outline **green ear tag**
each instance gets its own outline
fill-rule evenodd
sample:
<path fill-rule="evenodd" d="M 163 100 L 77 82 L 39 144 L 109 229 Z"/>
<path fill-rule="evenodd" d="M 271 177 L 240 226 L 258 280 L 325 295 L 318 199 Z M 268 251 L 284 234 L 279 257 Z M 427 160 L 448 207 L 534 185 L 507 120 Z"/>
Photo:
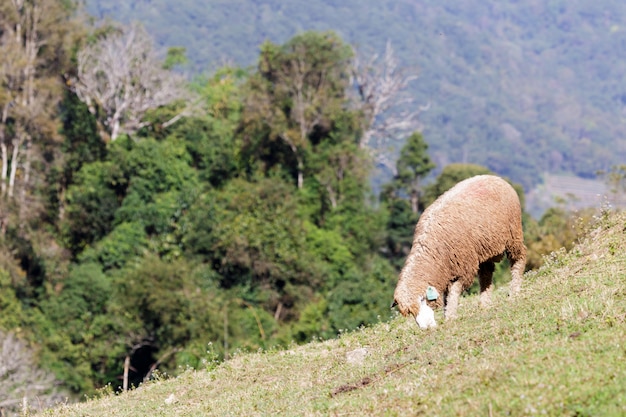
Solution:
<path fill-rule="evenodd" d="M 434 287 L 430 286 L 429 285 L 426 292 L 426 296 L 427 300 L 431 301 L 436 300 L 439 296 L 438 292 Z"/>

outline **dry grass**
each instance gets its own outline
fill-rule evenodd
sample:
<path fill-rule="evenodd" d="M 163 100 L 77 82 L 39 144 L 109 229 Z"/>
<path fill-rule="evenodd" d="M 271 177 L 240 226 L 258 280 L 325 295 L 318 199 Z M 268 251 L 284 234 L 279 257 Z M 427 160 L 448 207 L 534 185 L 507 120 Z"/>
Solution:
<path fill-rule="evenodd" d="M 413 321 L 399 318 L 369 328 L 347 333 L 336 340 L 312 343 L 283 350 L 240 354 L 220 366 L 208 361 L 206 370 L 190 370 L 175 378 L 152 382 L 132 391 L 46 411 L 42 416 L 191 416 L 340 415 L 519 416 L 626 416 L 626 253 L 626 215 L 605 215 L 584 241 L 568 254 L 554 253 L 539 272 L 527 274 L 521 295 L 510 301 L 505 287 L 496 290 L 492 309 L 480 311 L 476 295 L 462 298 L 457 320 L 427 331 L 421 331 Z M 366 356 L 349 361 L 346 354 L 360 348 L 366 349 Z"/>

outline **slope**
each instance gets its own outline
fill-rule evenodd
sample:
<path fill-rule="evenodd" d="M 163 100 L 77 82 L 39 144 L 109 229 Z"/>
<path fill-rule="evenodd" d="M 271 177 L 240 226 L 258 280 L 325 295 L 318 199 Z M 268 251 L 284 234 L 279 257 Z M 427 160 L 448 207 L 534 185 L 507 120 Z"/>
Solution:
<path fill-rule="evenodd" d="M 592 415 L 617 416 L 626 414 L 626 255 L 620 248 L 626 247 L 626 214 L 602 212 L 586 238 L 569 253 L 555 252 L 541 270 L 526 275 L 522 294 L 512 301 L 507 298 L 506 288 L 496 289 L 493 308 L 485 311 L 477 309 L 478 298 L 470 295 L 462 300 L 459 319 L 422 332 L 412 321 L 399 318 L 368 328 L 344 334 L 338 339 L 273 351 L 240 354 L 225 364 L 216 364 L 209 359 L 204 370 L 187 370 L 178 377 L 147 383 L 138 389 L 44 412 L 43 416 L 109 416 L 292 415 L 470 415 Z"/>

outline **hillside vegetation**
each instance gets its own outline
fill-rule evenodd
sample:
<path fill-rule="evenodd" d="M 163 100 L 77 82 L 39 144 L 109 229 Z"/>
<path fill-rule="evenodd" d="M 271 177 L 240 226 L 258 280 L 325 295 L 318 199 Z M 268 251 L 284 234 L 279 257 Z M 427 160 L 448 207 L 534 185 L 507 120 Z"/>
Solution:
<path fill-rule="evenodd" d="M 539 271 L 526 274 L 522 294 L 514 300 L 508 300 L 506 287 L 497 288 L 492 309 L 479 311 L 477 296 L 468 296 L 462 300 L 458 321 L 440 324 L 435 330 L 421 331 L 413 321 L 402 318 L 344 334 L 336 340 L 316 342 L 286 349 L 241 353 L 221 365 L 213 361 L 209 345 L 204 369 L 189 370 L 178 377 L 151 382 L 131 391 L 43 412 L 41 416 L 109 416 L 292 415 L 477 415 L 620 416 L 626 413 L 626 256 L 622 249 L 626 244 L 626 215 L 606 212 L 600 214 L 586 236 L 572 251 L 553 253 Z"/>
<path fill-rule="evenodd" d="M 162 0 L 144 0 L 130 3 L 120 0 L 87 0 L 87 10 L 97 18 L 112 18 L 123 22 L 141 20 L 162 46 L 185 46 L 191 63 L 189 69 L 194 73 L 213 71 L 228 61 L 244 66 L 253 65 L 261 43 L 267 39 L 280 43 L 305 30 L 333 30 L 365 55 L 382 51 L 386 42 L 390 41 L 403 65 L 419 73 L 419 79 L 410 86 L 419 103 L 429 109 L 421 115 L 425 136 L 439 169 L 451 162 L 480 164 L 523 185 L 527 191 L 540 183 L 542 172 L 567 173 L 588 178 L 626 159 L 626 125 L 622 121 L 626 102 L 626 81 L 622 75 L 626 69 L 626 29 L 623 24 L 626 8 L 620 1 L 589 2 L 584 0 L 512 1 L 445 0 L 441 1 L 392 0 L 372 1 L 262 1 L 248 0 L 203 2 L 195 0 L 185 0 L 173 3 Z M 397 151 L 404 138 L 397 138 Z"/>

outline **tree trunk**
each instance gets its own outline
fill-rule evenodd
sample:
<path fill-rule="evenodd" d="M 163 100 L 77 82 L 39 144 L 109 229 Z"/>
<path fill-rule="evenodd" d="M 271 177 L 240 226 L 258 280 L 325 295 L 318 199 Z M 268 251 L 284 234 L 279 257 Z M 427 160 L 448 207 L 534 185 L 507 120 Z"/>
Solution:
<path fill-rule="evenodd" d="M 1 195 L 4 197 L 7 191 L 7 183 L 6 185 L 9 164 L 8 159 L 8 148 L 6 142 L 6 124 L 8 117 L 9 104 L 7 103 L 3 109 L 0 130 L 0 147 L 1 151 L 2 163 L 0 174 L 0 178 L 2 182 L 0 187 L 1 191 Z"/>
<path fill-rule="evenodd" d="M 14 193 L 15 181 L 18 163 L 19 145 L 20 141 L 17 139 L 13 141 L 13 150 L 11 160 L 11 166 L 9 179 L 8 190 L 8 197 L 13 198 Z"/>
<path fill-rule="evenodd" d="M 120 122 L 117 118 L 116 120 L 114 120 L 111 133 L 111 141 L 113 141 L 118 137 L 120 128 Z"/>
<path fill-rule="evenodd" d="M 303 189 L 303 180 L 304 180 L 303 176 L 304 164 L 302 158 L 299 153 L 298 148 L 294 142 L 285 134 L 281 134 L 280 136 L 283 140 L 291 149 L 296 159 L 297 163 L 297 183 L 298 189 Z"/>
<path fill-rule="evenodd" d="M 2 137 L 2 141 L 0 144 L 1 153 L 2 157 L 2 164 L 0 177 L 1 181 L 1 193 L 3 197 L 7 194 L 7 187 L 8 165 L 8 151 L 6 143 L 4 143 L 4 139 Z"/>
<path fill-rule="evenodd" d="M 300 162 L 298 162 L 298 174 L 297 183 L 298 189 L 302 189 L 303 187 L 303 174 L 302 163 Z"/>
<path fill-rule="evenodd" d="M 336 209 L 338 204 L 336 194 L 330 184 L 327 184 L 326 187 L 331 204 L 332 209 Z"/>
<path fill-rule="evenodd" d="M 124 365 L 123 384 L 123 391 L 127 391 L 128 389 L 129 376 L 130 364 L 130 354 L 125 357 Z"/>
<path fill-rule="evenodd" d="M 418 205 L 419 199 L 418 201 L 418 196 L 417 192 L 413 191 L 410 198 L 412 211 L 414 214 L 418 212 Z"/>
<path fill-rule="evenodd" d="M 21 226 L 23 221 L 25 212 L 28 207 L 27 196 L 27 190 L 29 186 L 30 179 L 31 157 L 32 149 L 31 151 L 30 141 L 26 141 L 26 146 L 24 158 L 23 169 L 24 174 L 22 183 L 19 194 L 19 212 L 20 224 Z"/>
<path fill-rule="evenodd" d="M 224 361 L 226 361 L 229 359 L 228 348 L 229 350 L 228 341 L 228 305 L 226 305 L 224 309 L 224 315 L 223 328 L 224 334 L 223 338 L 224 354 Z"/>
<path fill-rule="evenodd" d="M 279 301 L 277 308 L 275 312 L 274 317 L 275 321 L 277 321 L 281 318 L 280 317 L 282 311 L 283 303 Z"/>
<path fill-rule="evenodd" d="M 418 213 L 419 207 L 419 191 L 420 189 L 419 178 L 416 178 L 412 181 L 411 186 L 411 194 L 410 199 L 411 203 L 412 213 Z"/>

